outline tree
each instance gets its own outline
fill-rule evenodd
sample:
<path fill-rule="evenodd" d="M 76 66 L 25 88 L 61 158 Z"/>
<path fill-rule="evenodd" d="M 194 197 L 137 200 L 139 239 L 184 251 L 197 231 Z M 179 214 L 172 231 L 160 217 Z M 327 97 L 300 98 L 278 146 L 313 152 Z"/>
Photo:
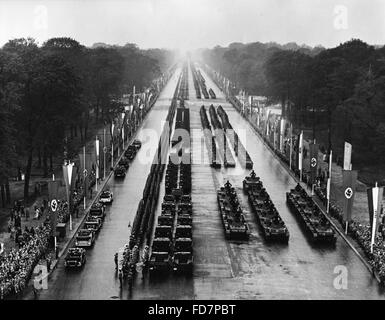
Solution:
<path fill-rule="evenodd" d="M 282 116 L 286 118 L 287 114 L 286 106 L 294 103 L 298 111 L 299 110 L 303 110 L 309 102 L 308 71 L 312 58 L 309 56 L 298 51 L 277 51 L 270 56 L 265 65 L 265 72 L 268 84 L 269 96 L 273 98 L 278 96 L 282 106 Z"/>
<path fill-rule="evenodd" d="M 17 121 L 16 125 L 17 131 L 17 138 L 19 146 L 24 150 L 26 157 L 24 193 L 24 198 L 27 199 L 29 194 L 29 184 L 31 173 L 33 155 L 33 151 L 38 147 L 42 145 L 46 148 L 47 139 L 43 138 L 52 132 L 60 132 L 61 126 L 65 121 L 67 110 L 76 99 L 78 94 L 77 85 L 77 78 L 72 68 L 66 64 L 64 60 L 58 55 L 48 52 L 44 52 L 38 48 L 33 39 L 18 39 L 8 42 L 3 49 L 6 53 L 17 55 L 20 59 L 19 71 L 20 93 L 20 107 L 15 114 Z M 59 149 L 61 145 L 60 140 L 55 140 L 56 147 Z"/>

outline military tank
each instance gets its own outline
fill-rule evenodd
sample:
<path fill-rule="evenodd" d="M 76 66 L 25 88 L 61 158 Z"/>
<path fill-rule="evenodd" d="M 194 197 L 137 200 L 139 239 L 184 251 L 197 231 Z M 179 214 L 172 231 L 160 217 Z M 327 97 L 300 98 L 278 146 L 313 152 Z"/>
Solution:
<path fill-rule="evenodd" d="M 296 216 L 299 220 L 312 241 L 319 244 L 328 244 L 335 245 L 336 241 L 336 235 L 330 223 L 316 205 L 313 200 L 298 183 L 295 188 L 286 193 L 287 202 L 290 209 Z"/>
<path fill-rule="evenodd" d="M 250 176 L 246 176 L 243 181 L 243 190 L 246 194 L 247 193 L 250 187 L 257 185 L 262 185 L 262 182 L 260 181 L 260 177 L 257 176 L 254 170 L 251 171 Z"/>

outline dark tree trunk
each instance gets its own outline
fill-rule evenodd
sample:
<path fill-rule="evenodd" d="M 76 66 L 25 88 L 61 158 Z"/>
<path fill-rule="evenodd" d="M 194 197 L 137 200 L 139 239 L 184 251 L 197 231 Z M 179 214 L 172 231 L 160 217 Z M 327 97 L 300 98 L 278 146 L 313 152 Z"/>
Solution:
<path fill-rule="evenodd" d="M 39 146 L 38 151 L 38 164 L 37 168 L 38 168 L 40 169 L 42 165 L 41 149 Z"/>
<path fill-rule="evenodd" d="M 84 143 L 86 143 L 87 139 L 88 126 L 89 122 L 89 111 L 87 110 L 85 119 L 84 128 L 84 135 L 83 140 L 84 138 Z"/>
<path fill-rule="evenodd" d="M 77 125 L 74 125 L 74 136 L 77 137 L 78 136 L 77 129 Z"/>
<path fill-rule="evenodd" d="M 96 121 L 98 121 L 99 117 L 99 98 L 96 103 L 95 108 Z"/>
<path fill-rule="evenodd" d="M 10 204 L 11 203 L 11 199 L 10 188 L 8 177 L 6 180 L 5 188 L 6 190 L 6 200 L 7 204 Z"/>
<path fill-rule="evenodd" d="M 1 196 L 2 206 L 4 209 L 6 205 L 5 192 L 5 188 L 4 184 L 1 184 Z"/>
<path fill-rule="evenodd" d="M 79 126 L 79 130 L 81 142 L 83 145 L 84 139 L 83 130 L 83 126 L 81 123 Z"/>
<path fill-rule="evenodd" d="M 50 166 L 50 171 L 53 172 L 53 156 L 51 152 L 49 156 Z"/>
<path fill-rule="evenodd" d="M 45 179 L 48 175 L 48 160 L 47 147 L 48 146 L 44 145 L 43 150 L 43 177 L 45 177 Z"/>
<path fill-rule="evenodd" d="M 28 199 L 29 195 L 29 185 L 31 174 L 32 160 L 32 156 L 33 148 L 31 147 L 29 151 L 28 156 L 27 164 L 25 170 L 26 171 L 25 173 L 24 192 L 24 199 L 25 203 Z"/>

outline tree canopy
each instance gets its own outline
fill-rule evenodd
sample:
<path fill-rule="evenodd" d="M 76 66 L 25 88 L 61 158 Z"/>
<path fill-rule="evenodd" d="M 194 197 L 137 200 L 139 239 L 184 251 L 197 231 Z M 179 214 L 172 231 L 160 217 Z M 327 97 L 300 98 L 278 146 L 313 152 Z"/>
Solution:
<path fill-rule="evenodd" d="M 83 141 L 87 140 L 88 126 L 91 118 L 99 124 L 108 121 L 121 111 L 120 101 L 123 95 L 131 93 L 134 85 L 137 93 L 150 85 L 153 79 L 159 76 L 171 63 L 173 59 L 171 53 L 166 50 L 142 50 L 132 43 L 122 46 L 105 46 L 99 45 L 89 49 L 70 37 L 51 38 L 40 46 L 31 38 L 14 39 L 7 42 L 0 50 L 0 151 L 3 156 L 0 159 L 0 183 L 16 175 L 17 168 L 25 172 L 25 186 L 24 193 L 27 198 L 33 158 L 35 154 L 43 155 L 44 175 L 48 175 L 47 158 L 63 154 L 64 140 L 70 143 L 72 138 L 79 132 Z"/>

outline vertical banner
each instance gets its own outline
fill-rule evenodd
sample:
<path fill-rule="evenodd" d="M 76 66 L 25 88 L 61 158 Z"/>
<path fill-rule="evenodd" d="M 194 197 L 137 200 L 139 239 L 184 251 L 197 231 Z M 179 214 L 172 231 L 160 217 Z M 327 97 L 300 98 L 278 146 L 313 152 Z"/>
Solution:
<path fill-rule="evenodd" d="M 376 235 L 377 235 L 379 223 L 381 208 L 383 196 L 383 187 L 378 187 L 376 183 L 376 187 L 372 188 L 367 189 L 368 202 L 369 212 L 370 224 L 372 232 L 372 237 L 371 246 L 372 244 L 373 246 Z"/>
<path fill-rule="evenodd" d="M 111 141 L 110 139 L 111 157 L 111 167 L 113 167 L 114 161 L 114 135 L 115 125 L 113 121 L 112 121 L 110 125 Z"/>
<path fill-rule="evenodd" d="M 58 199 L 59 185 L 59 181 L 57 180 L 53 180 L 55 181 L 50 180 L 49 182 L 48 180 L 48 201 L 50 202 L 55 199 L 57 200 Z"/>
<path fill-rule="evenodd" d="M 63 176 L 65 183 L 67 199 L 70 217 L 71 217 L 72 207 L 72 195 L 73 187 L 75 183 L 76 173 L 74 163 L 69 163 L 64 165 L 63 166 Z"/>
<path fill-rule="evenodd" d="M 383 187 L 378 187 L 376 182 L 376 186 L 367 190 L 368 200 L 369 211 L 371 230 L 371 251 L 373 254 L 373 247 L 378 230 L 380 216 L 383 196 Z"/>
<path fill-rule="evenodd" d="M 302 167 L 303 155 L 303 131 L 301 131 L 301 132 L 298 136 L 298 168 L 301 172 L 301 178 L 302 176 L 302 171 L 303 165 Z"/>
<path fill-rule="evenodd" d="M 55 180 L 56 181 L 48 181 L 48 199 L 50 207 L 50 217 L 51 231 L 52 235 L 55 235 L 55 233 L 57 222 L 57 212 L 58 206 L 59 186 L 59 181 Z"/>
<path fill-rule="evenodd" d="M 95 182 L 96 190 L 98 190 L 98 183 L 100 176 L 100 142 L 98 138 L 98 136 L 96 136 L 95 145 L 95 162 L 96 166 L 95 167 L 95 177 L 96 181 Z"/>
<path fill-rule="evenodd" d="M 311 183 L 314 184 L 315 184 L 317 176 L 318 162 L 318 144 L 314 143 L 310 143 L 312 144 L 309 144 L 310 158 L 309 156 L 310 166 L 310 173 Z"/>
<path fill-rule="evenodd" d="M 355 188 L 357 177 L 357 171 L 355 170 L 343 170 L 343 181 L 344 203 L 344 218 L 346 222 L 349 222 L 351 219 L 352 210 L 354 201 L 355 192 Z"/>
<path fill-rule="evenodd" d="M 79 153 L 80 165 L 80 170 L 82 174 L 83 178 L 83 189 L 84 203 L 85 205 L 85 200 L 87 196 L 87 190 L 86 185 L 87 185 L 86 181 L 88 178 L 88 170 L 86 160 L 86 148 L 87 147 L 83 146 L 83 153 Z M 84 207 L 85 209 L 85 206 Z"/>
<path fill-rule="evenodd" d="M 277 130 L 277 126 L 275 123 L 273 131 L 273 142 L 274 150 L 277 150 L 278 148 L 278 137 Z"/>
<path fill-rule="evenodd" d="M 280 123 L 280 142 L 279 140 L 280 146 L 280 150 L 282 154 L 284 151 L 284 145 L 285 133 L 285 129 L 286 123 L 285 119 L 281 118 Z"/>
<path fill-rule="evenodd" d="M 96 137 L 95 144 L 95 154 L 96 162 L 95 160 L 96 168 L 96 178 L 98 181 L 99 177 L 99 171 L 100 163 L 99 159 L 100 155 L 99 149 L 100 145 L 100 141 L 99 141 L 98 137 Z"/>
<path fill-rule="evenodd" d="M 292 157 L 293 141 L 293 126 L 291 122 L 290 124 L 290 142 L 289 159 L 289 165 L 291 171 L 292 168 Z"/>
<path fill-rule="evenodd" d="M 330 201 L 331 187 L 332 169 L 332 150 L 330 150 L 329 159 L 328 175 L 327 180 L 327 188 L 326 192 L 327 204 L 327 213 L 329 213 Z"/>
<path fill-rule="evenodd" d="M 346 142 L 344 144 L 344 160 L 343 169 L 346 170 L 351 170 L 351 161 L 352 145 L 350 143 Z"/>

